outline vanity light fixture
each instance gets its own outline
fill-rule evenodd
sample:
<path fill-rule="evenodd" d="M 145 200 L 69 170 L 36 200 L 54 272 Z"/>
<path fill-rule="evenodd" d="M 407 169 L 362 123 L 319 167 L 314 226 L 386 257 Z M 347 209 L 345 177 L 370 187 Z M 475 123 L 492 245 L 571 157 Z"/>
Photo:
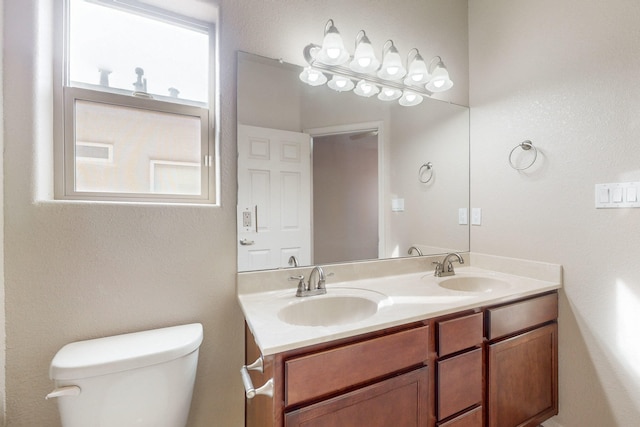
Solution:
<path fill-rule="evenodd" d="M 391 87 L 383 87 L 379 94 L 378 95 L 378 99 L 384 101 L 392 101 L 397 99 L 401 97 L 403 92 L 399 89 Z"/>
<path fill-rule="evenodd" d="M 299 76 L 300 80 L 312 86 L 319 86 L 325 84 L 327 81 L 327 77 L 321 72 L 317 70 L 310 67 L 305 67 L 303 71 Z"/>
<path fill-rule="evenodd" d="M 414 106 L 419 104 L 423 101 L 423 97 L 420 95 L 414 92 L 409 90 L 405 90 L 402 94 L 401 98 L 399 100 L 399 104 L 403 106 Z"/>
<path fill-rule="evenodd" d="M 357 33 L 353 58 L 345 48 L 341 37 L 331 18 L 325 25 L 323 45 L 308 44 L 304 49 L 303 55 L 308 64 L 299 75 L 300 80 L 312 86 L 318 86 L 326 83 L 331 75 L 328 85 L 331 89 L 341 92 L 353 90 L 358 96 L 369 97 L 377 94 L 379 99 L 385 101 L 400 99 L 399 103 L 404 106 L 420 105 L 424 96 L 430 96 L 437 92 L 444 92 L 454 85 L 440 56 L 435 56 L 430 62 L 428 68 L 418 49 L 412 48 L 407 56 L 407 69 L 404 65 L 399 53 L 392 40 L 385 42 L 382 52 L 382 65 L 377 59 L 370 41 L 363 29 Z"/>
<path fill-rule="evenodd" d="M 361 79 L 356 86 L 354 93 L 360 96 L 366 97 L 370 97 L 377 94 L 380 90 L 376 85 L 371 83 L 364 79 Z"/>
<path fill-rule="evenodd" d="M 407 85 L 415 85 L 424 84 L 429 81 L 429 74 L 427 66 L 419 52 L 415 47 L 409 52 L 407 60 L 408 66 L 408 71 L 407 76 L 403 82 Z"/>
<path fill-rule="evenodd" d="M 352 90 L 355 86 L 352 80 L 348 78 L 338 75 L 334 75 L 327 85 L 332 89 L 339 92 L 348 91 Z"/>
<path fill-rule="evenodd" d="M 406 74 L 406 70 L 403 66 L 399 53 L 392 40 L 388 40 L 383 47 L 382 65 L 377 73 L 378 77 L 387 80 L 397 80 L 402 78 Z"/>
<path fill-rule="evenodd" d="M 430 73 L 430 79 L 426 86 L 425 85 L 426 89 L 432 92 L 441 92 L 445 91 L 449 89 L 453 86 L 453 82 L 450 79 L 449 74 L 442 60 L 438 55 L 432 59 L 429 67 Z"/>
<path fill-rule="evenodd" d="M 353 71 L 361 73 L 373 73 L 379 68 L 380 63 L 376 57 L 375 53 L 370 41 L 365 32 L 361 30 L 356 37 L 356 46 L 352 61 L 349 66 Z"/>
<path fill-rule="evenodd" d="M 332 19 L 329 19 L 325 26 L 323 43 L 317 55 L 317 60 L 326 65 L 339 65 L 343 64 L 348 60 L 350 56 L 345 47 L 342 38 L 334 24 Z"/>

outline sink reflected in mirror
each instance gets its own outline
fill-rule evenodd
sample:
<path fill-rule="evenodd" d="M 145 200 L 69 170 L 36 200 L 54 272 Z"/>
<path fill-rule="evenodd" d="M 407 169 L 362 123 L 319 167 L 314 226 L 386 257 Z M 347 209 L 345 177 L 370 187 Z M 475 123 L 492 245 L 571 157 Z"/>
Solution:
<path fill-rule="evenodd" d="M 470 292 L 489 292 L 506 289 L 510 287 L 508 282 L 498 279 L 489 277 L 473 276 L 457 276 L 445 279 L 439 282 L 439 286 L 452 290 Z"/>
<path fill-rule="evenodd" d="M 376 314 L 386 299 L 384 295 L 373 291 L 340 289 L 328 289 L 327 294 L 318 296 L 299 298 L 294 302 L 282 308 L 278 313 L 278 318 L 285 323 L 298 326 L 333 326 L 354 323 L 368 318 Z"/>

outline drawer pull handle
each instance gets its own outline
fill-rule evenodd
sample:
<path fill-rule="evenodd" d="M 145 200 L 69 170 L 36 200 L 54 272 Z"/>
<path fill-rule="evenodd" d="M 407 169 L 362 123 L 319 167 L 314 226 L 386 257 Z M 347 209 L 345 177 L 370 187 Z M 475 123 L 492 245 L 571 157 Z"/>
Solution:
<path fill-rule="evenodd" d="M 254 388 L 253 384 L 248 371 L 253 370 L 263 373 L 263 359 L 261 355 L 253 364 L 243 366 L 240 371 L 245 390 L 245 394 L 248 399 L 251 399 L 260 394 L 273 397 L 273 378 L 269 379 L 264 385 L 258 388 Z"/>

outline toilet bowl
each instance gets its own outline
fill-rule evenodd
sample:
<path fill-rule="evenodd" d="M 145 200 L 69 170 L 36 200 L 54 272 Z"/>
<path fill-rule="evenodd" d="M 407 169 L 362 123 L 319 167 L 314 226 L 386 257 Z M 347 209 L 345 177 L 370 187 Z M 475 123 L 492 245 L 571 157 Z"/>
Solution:
<path fill-rule="evenodd" d="M 184 427 L 187 422 L 196 372 L 199 348 L 203 336 L 202 325 L 197 323 L 70 343 L 61 348 L 52 360 L 50 367 L 50 378 L 55 381 L 55 389 L 47 395 L 47 399 L 56 398 L 63 427 Z"/>

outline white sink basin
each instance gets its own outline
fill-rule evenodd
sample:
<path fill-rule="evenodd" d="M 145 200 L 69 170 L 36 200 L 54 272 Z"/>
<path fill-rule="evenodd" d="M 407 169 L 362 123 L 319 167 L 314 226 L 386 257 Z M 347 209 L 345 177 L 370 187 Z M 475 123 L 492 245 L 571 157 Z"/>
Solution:
<path fill-rule="evenodd" d="M 471 292 L 490 292 L 492 291 L 506 289 L 510 287 L 508 282 L 496 278 L 477 276 L 456 276 L 442 280 L 438 286 L 453 290 Z"/>
<path fill-rule="evenodd" d="M 295 301 L 284 307 L 278 313 L 278 318 L 286 323 L 299 326 L 332 326 L 357 322 L 368 318 L 377 313 L 382 301 L 386 299 L 385 295 L 371 291 L 356 289 L 335 289 L 327 289 L 327 294 L 323 295 L 297 298 Z"/>

